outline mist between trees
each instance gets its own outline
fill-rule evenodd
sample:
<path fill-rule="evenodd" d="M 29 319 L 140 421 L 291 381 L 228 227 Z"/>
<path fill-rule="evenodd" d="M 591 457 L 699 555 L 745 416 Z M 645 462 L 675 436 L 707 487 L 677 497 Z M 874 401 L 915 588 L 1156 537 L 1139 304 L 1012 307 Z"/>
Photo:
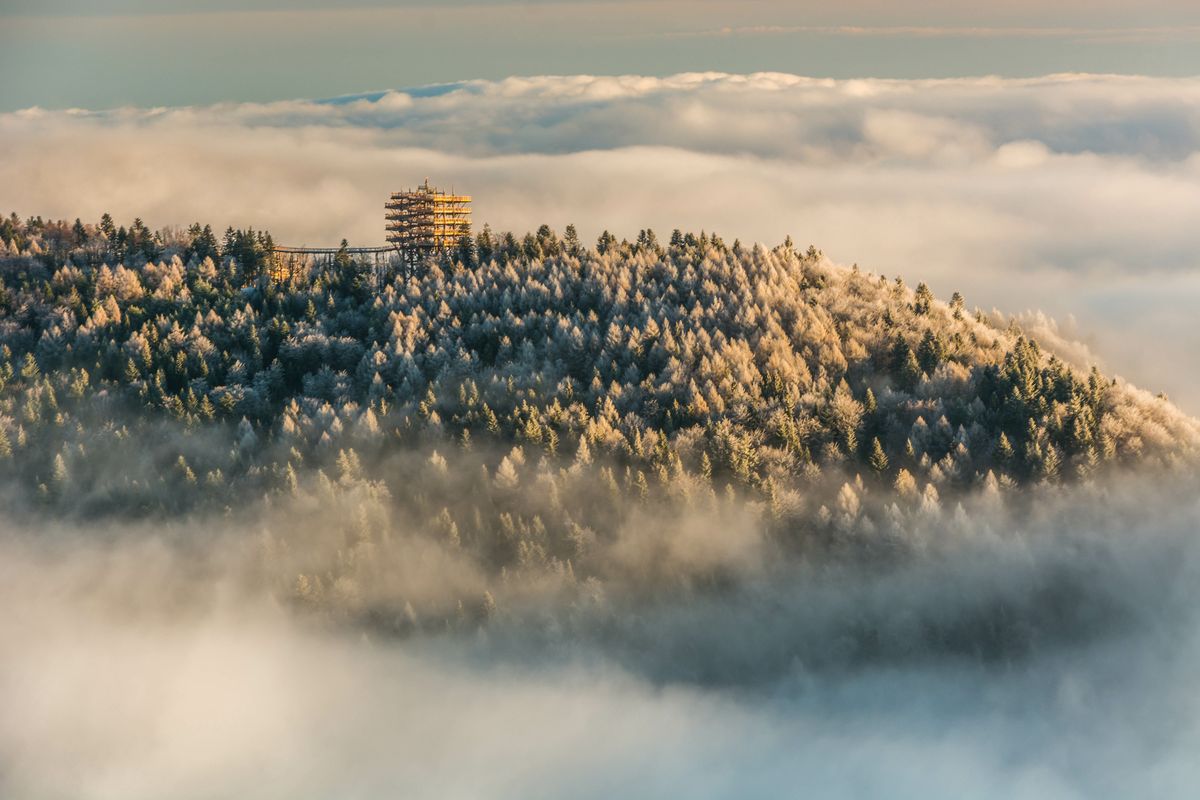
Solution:
<path fill-rule="evenodd" d="M 228 516 L 199 515 L 186 522 L 38 523 L 24 532 L 0 526 L 0 700 L 0 789 L 14 797 L 198 797 L 558 796 L 611 797 L 618 788 L 633 796 L 771 797 L 800 784 L 830 796 L 1007 797 L 1127 797 L 1143 789 L 1157 797 L 1189 797 L 1195 784 L 1197 527 L 1200 510 L 1187 482 L 1107 480 L 1025 489 L 1026 508 L 981 495 L 960 513 L 925 513 L 902 557 L 788 560 L 753 528 L 735 528 L 746 548 L 720 581 L 677 563 L 649 578 L 613 554 L 603 579 L 570 584 L 523 570 L 487 583 L 497 602 L 487 617 L 439 619 L 425 610 L 477 585 L 462 552 L 430 544 L 421 521 L 392 516 L 387 546 L 425 567 L 424 584 L 397 570 L 416 618 L 404 637 L 346 622 L 347 605 L 302 615 L 276 581 L 297 564 L 263 544 L 269 535 L 296 547 L 335 534 L 344 503 L 295 507 L 282 497 Z M 691 547 L 732 532 L 680 521 L 651 532 Z M 374 599 L 392 591 L 376 582 Z"/>
<path fill-rule="evenodd" d="M 632 243 L 604 234 L 592 249 L 544 227 L 521 238 L 487 230 L 413 276 L 396 276 L 380 286 L 348 255 L 280 284 L 262 274 L 270 235 L 230 230 L 221 241 L 201 225 L 152 233 L 138 220 L 130 229 L 14 218 L 4 220 L 0 333 L 0 470 L 7 502 L 28 529 L 53 521 L 103 531 L 146 530 L 186 551 L 239 553 L 234 574 L 312 618 L 398 634 L 467 629 L 544 604 L 577 609 L 668 591 L 729 590 L 773 564 L 902 564 L 983 518 L 1018 530 L 1039 511 L 1036 498 L 1073 485 L 1094 489 L 1125 473 L 1188 475 L 1200 450 L 1200 425 L 1164 400 L 1088 368 L 1050 326 L 1030 328 L 873 274 L 831 264 L 814 248 L 727 245 L 718 235 L 674 233 L 665 246 L 647 229 Z M 1029 644 L 1019 624 L 962 647 L 1000 653 Z"/>

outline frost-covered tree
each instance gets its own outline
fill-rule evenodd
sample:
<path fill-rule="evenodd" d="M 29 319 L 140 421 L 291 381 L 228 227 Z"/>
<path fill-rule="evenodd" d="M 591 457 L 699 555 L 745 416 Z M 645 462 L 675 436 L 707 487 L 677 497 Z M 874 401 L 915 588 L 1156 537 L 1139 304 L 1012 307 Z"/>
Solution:
<path fill-rule="evenodd" d="M 14 505 L 27 511 L 97 517 L 230 510 L 259 500 L 334 508 L 315 556 L 282 581 L 309 606 L 366 604 L 381 570 L 402 569 L 411 557 L 391 535 L 401 519 L 490 578 L 535 573 L 577 582 L 605 575 L 604 548 L 626 540 L 632 514 L 726 513 L 752 508 L 781 544 L 815 547 L 814 529 L 839 542 L 914 527 L 982 491 L 1006 493 L 1023 484 L 1091 481 L 1124 464 L 1164 470 L 1197 458 L 1200 427 L 1166 401 L 1062 359 L 1068 349 L 1043 330 L 1033 337 L 1012 320 L 964 313 L 961 297 L 943 305 L 929 291 L 831 264 L 814 248 L 727 245 L 715 234 L 673 232 L 665 247 L 648 228 L 627 243 L 606 232 L 590 250 L 570 228 L 560 238 L 548 225 L 521 237 L 482 228 L 470 246 L 373 285 L 349 252 L 287 284 L 273 283 L 262 269 L 269 234 L 231 229 L 220 239 L 199 222 L 182 232 L 148 232 L 143 224 L 67 225 L 59 238 L 18 220 L 5 219 L 0 313 L 0 473 Z M 463 619 L 484 616 L 483 588 L 464 596 Z M 405 626 L 407 597 L 375 599 Z"/>

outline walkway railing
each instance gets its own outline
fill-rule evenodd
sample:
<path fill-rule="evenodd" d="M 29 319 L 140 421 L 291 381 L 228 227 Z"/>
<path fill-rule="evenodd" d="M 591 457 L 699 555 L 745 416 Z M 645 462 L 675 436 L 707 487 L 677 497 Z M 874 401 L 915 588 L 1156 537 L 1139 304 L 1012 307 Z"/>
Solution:
<path fill-rule="evenodd" d="M 373 247 L 319 248 L 303 247 L 275 246 L 270 252 L 268 272 L 272 280 L 283 283 L 304 275 L 309 267 L 331 267 L 339 254 L 344 254 L 360 264 L 368 264 L 377 288 L 397 272 L 407 272 L 407 264 L 402 250 L 396 246 Z"/>

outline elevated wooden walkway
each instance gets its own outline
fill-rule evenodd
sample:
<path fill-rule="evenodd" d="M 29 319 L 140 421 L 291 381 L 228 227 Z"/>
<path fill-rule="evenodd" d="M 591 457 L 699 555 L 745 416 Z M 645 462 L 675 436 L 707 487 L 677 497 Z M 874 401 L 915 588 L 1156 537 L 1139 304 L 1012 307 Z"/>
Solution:
<path fill-rule="evenodd" d="M 271 253 L 282 254 L 323 256 L 335 256 L 343 250 L 339 248 L 320 248 L 277 246 L 272 249 Z M 388 253 L 398 253 L 401 248 L 394 246 L 384 246 L 371 248 L 357 247 L 348 247 L 344 250 L 352 257 L 363 255 L 373 256 Z"/>
<path fill-rule="evenodd" d="M 270 252 L 268 272 L 273 281 L 284 283 L 305 275 L 310 267 L 327 268 L 332 266 L 337 256 L 343 253 L 357 263 L 367 265 L 377 287 L 394 274 L 407 271 L 403 252 L 397 246 L 369 247 L 348 247 L 344 248 L 275 246 Z"/>

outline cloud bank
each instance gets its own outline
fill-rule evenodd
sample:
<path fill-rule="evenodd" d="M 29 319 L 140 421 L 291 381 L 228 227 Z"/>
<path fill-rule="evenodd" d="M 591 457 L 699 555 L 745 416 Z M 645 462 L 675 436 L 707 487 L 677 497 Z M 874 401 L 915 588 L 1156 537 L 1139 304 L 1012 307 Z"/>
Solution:
<path fill-rule="evenodd" d="M 1200 407 L 1200 383 L 1176 368 L 1200 343 L 1190 312 L 1200 300 L 1200 234 L 1193 223 L 1200 210 L 1200 80 L 1068 75 L 1022 80 L 817 80 L 782 74 L 731 75 L 705 72 L 664 78 L 570 76 L 477 81 L 310 101 L 102 111 L 24 111 L 0 115 L 0 206 L 28 214 L 96 219 L 106 209 L 125 221 L 139 215 L 155 226 L 200 221 L 266 228 L 290 244 L 381 243 L 381 205 L 388 192 L 428 177 L 476 195 L 478 221 L 521 232 L 545 222 L 559 229 L 573 221 L 588 238 L 606 228 L 629 238 L 641 227 L 717 230 L 727 238 L 779 242 L 787 235 L 822 248 L 836 260 L 929 283 L 941 294 L 962 290 L 971 305 L 1075 317 L 1114 371 L 1171 397 L 1193 412 Z"/>
<path fill-rule="evenodd" d="M 0 791 L 15 797 L 464 797 L 777 797 L 799 787 L 824 797 L 1189 797 L 1197 779 L 1197 546 L 1200 507 L 1185 487 L 1126 483 L 1034 492 L 1027 512 L 973 511 L 931 519 L 921 554 L 891 567 L 761 565 L 728 591 L 613 597 L 589 607 L 544 602 L 498 619 L 484 631 L 389 640 L 313 627 L 278 607 L 246 568 L 258 523 L 253 514 L 226 519 L 214 533 L 194 527 L 23 531 L 6 522 L 0 534 L 0 703 Z"/>

